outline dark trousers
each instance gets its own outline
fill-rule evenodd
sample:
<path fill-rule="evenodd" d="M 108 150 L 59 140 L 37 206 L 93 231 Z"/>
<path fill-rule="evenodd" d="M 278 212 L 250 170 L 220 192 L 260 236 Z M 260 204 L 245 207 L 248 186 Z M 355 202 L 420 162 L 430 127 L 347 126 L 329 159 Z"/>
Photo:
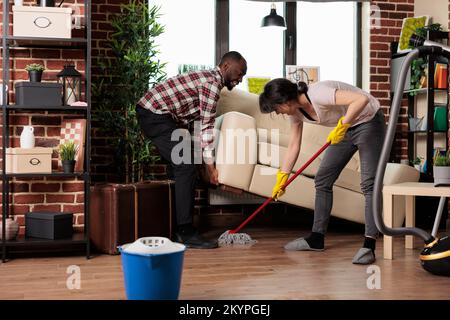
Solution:
<path fill-rule="evenodd" d="M 177 225 L 189 224 L 193 222 L 193 217 L 195 189 L 197 174 L 196 168 L 193 162 L 176 164 L 171 159 L 172 150 L 180 141 L 172 141 L 171 137 L 174 130 L 180 128 L 169 114 L 156 114 L 137 105 L 136 109 L 139 123 L 146 137 L 149 138 L 158 149 L 161 156 L 170 163 L 175 183 L 175 197 L 176 207 Z"/>
<path fill-rule="evenodd" d="M 385 126 L 384 115 L 380 109 L 372 120 L 349 129 L 346 133 L 343 141 L 337 144 L 329 146 L 321 163 L 315 178 L 316 195 L 315 200 L 314 223 L 312 231 L 325 234 L 326 232 L 333 204 L 333 186 L 339 175 L 356 151 L 359 151 L 361 170 L 361 189 L 365 198 L 365 235 L 374 238 L 378 237 L 378 230 L 375 224 L 373 215 L 372 206 L 373 186 L 377 168 L 385 134 Z"/>

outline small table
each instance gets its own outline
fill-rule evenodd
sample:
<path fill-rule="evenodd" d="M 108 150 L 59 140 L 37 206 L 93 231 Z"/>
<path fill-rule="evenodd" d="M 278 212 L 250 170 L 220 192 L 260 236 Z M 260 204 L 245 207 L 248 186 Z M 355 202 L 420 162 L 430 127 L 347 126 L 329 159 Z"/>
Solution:
<path fill-rule="evenodd" d="M 383 218 L 386 226 L 393 227 L 393 195 L 401 195 L 405 196 L 405 209 L 406 213 L 405 222 L 406 227 L 415 227 L 415 196 L 447 197 L 450 197 L 450 187 L 434 187 L 433 183 L 407 182 L 396 184 L 383 186 L 383 207 L 384 213 Z M 384 235 L 384 259 L 393 259 L 393 240 L 391 236 Z M 414 248 L 414 236 L 408 235 L 405 238 L 405 248 L 412 249 Z M 438 220 L 436 224 L 440 224 Z M 442 198 L 440 203 L 443 203 Z"/>

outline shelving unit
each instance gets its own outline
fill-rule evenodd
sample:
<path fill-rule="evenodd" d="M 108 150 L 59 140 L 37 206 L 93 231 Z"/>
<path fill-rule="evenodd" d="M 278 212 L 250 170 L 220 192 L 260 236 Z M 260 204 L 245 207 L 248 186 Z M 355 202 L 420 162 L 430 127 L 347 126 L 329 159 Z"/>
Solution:
<path fill-rule="evenodd" d="M 397 134 L 407 135 L 408 141 L 408 158 L 411 160 L 417 156 L 417 136 L 427 135 L 426 144 L 426 151 L 425 158 L 427 162 L 426 170 L 423 174 L 421 179 L 424 181 L 432 181 L 433 172 L 432 161 L 434 154 L 435 135 L 445 135 L 441 138 L 445 140 L 445 149 L 448 149 L 448 130 L 434 130 L 434 119 L 435 107 L 447 107 L 447 126 L 448 124 L 448 107 L 449 101 L 448 88 L 435 88 L 434 77 L 436 63 L 447 64 L 448 71 L 449 62 L 445 59 L 432 54 L 427 57 L 427 68 L 428 72 L 427 83 L 427 87 L 413 90 L 406 89 L 402 92 L 408 100 L 408 117 L 416 117 L 417 101 L 417 97 L 424 97 L 426 100 L 426 116 L 423 121 L 426 121 L 426 130 L 411 130 L 408 125 L 408 131 L 397 132 Z M 449 32 L 428 32 L 428 39 L 435 41 L 448 40 Z M 436 103 L 435 99 L 438 94 L 446 96 L 445 103 L 441 102 Z M 399 54 L 393 53 L 392 60 L 404 57 L 407 53 Z M 394 95 L 391 89 L 391 97 Z M 390 88 L 393 88 L 392 83 Z"/>
<path fill-rule="evenodd" d="M 3 68 L 2 83 L 9 84 L 10 67 L 9 63 L 10 51 L 19 48 L 35 48 L 83 50 L 85 61 L 85 73 L 84 90 L 87 106 L 67 106 L 49 107 L 45 106 L 35 107 L 19 105 L 9 105 L 6 98 L 8 93 L 4 85 L 2 111 L 3 122 L 2 133 L 3 144 L 2 153 L 2 170 L 1 174 L 3 186 L 2 191 L 2 228 L 3 232 L 1 243 L 3 263 L 7 260 L 8 249 L 15 247 L 48 247 L 74 245 L 85 245 L 87 258 L 90 258 L 89 219 L 90 179 L 91 107 L 91 0 L 84 0 L 85 35 L 81 38 L 77 37 L 69 39 L 28 37 L 16 37 L 8 34 L 8 27 L 3 27 L 2 40 L 1 44 L 3 59 Z M 6 174 L 6 149 L 9 145 L 9 116 L 11 111 L 37 111 L 81 113 L 86 119 L 86 130 L 84 164 L 84 172 L 69 174 L 61 172 L 54 172 L 47 174 Z M 37 178 L 35 177 L 60 178 L 70 178 L 84 180 L 84 233 L 75 232 L 71 238 L 65 239 L 52 240 L 33 238 L 28 238 L 21 236 L 14 240 L 5 241 L 5 227 L 6 219 L 9 215 L 10 185 L 10 180 L 16 178 Z M 9 10 L 10 0 L 3 0 L 3 26 L 9 26 Z"/>
<path fill-rule="evenodd" d="M 428 75 L 427 80 L 427 87 L 408 91 L 409 83 L 403 92 L 404 97 L 408 102 L 408 116 L 417 117 L 418 100 L 423 100 L 426 111 L 426 115 L 423 121 L 426 121 L 426 130 L 413 130 L 408 126 L 408 131 L 397 131 L 397 137 L 407 138 L 408 154 L 408 159 L 413 160 L 418 154 L 418 146 L 417 141 L 425 143 L 425 151 L 423 155 L 427 162 L 426 171 L 420 174 L 420 182 L 433 182 L 433 170 L 432 161 L 434 154 L 434 147 L 436 139 L 445 140 L 445 147 L 448 151 L 449 144 L 448 127 L 448 111 L 449 99 L 448 88 L 435 88 L 434 78 L 436 62 L 447 64 L 447 71 L 450 63 L 442 58 L 435 55 L 429 55 L 427 58 Z M 416 225 L 423 228 L 431 228 L 433 224 L 436 212 L 439 205 L 439 198 L 429 197 L 416 197 L 415 204 L 417 214 L 416 219 Z M 434 117 L 435 107 L 445 107 L 447 110 L 447 130 L 434 130 Z M 391 73 L 391 98 L 393 97 L 396 73 L 399 71 L 402 59 L 406 54 L 397 54 L 392 54 L 391 68 L 393 73 Z M 429 32 L 427 38 L 432 41 L 441 42 L 448 39 L 449 32 Z M 444 222 L 448 211 L 447 200 L 444 207 L 444 217 L 441 222 Z M 446 98 L 441 101 L 435 102 L 437 94 Z M 395 42 L 391 48 L 395 49 Z"/>

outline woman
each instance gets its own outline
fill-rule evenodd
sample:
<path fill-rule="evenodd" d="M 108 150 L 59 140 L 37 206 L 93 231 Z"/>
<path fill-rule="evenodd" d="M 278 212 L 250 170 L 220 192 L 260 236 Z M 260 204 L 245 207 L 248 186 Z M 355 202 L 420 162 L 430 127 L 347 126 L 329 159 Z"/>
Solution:
<path fill-rule="evenodd" d="M 324 251 L 324 239 L 328 224 L 333 202 L 333 185 L 343 169 L 357 150 L 359 151 L 361 167 L 361 188 L 365 198 L 365 237 L 363 246 L 356 254 L 353 259 L 354 264 L 372 264 L 375 260 L 375 250 L 378 233 L 372 213 L 372 197 L 374 180 L 385 132 L 385 121 L 379 103 L 373 96 L 354 86 L 339 81 L 323 81 L 312 84 L 308 87 L 304 82 L 294 83 L 286 79 L 275 79 L 267 83 L 259 99 L 261 112 L 266 113 L 274 112 L 289 115 L 291 120 L 291 131 L 288 151 L 277 176 L 272 196 L 276 201 L 285 191 L 281 188 L 287 180 L 300 151 L 303 122 L 312 123 L 331 127 L 336 126 L 330 133 L 327 139 L 331 144 L 327 149 L 315 177 L 315 185 L 316 191 L 314 221 L 312 232 L 308 237 L 294 240 L 285 245 L 286 250 L 303 250 Z"/>

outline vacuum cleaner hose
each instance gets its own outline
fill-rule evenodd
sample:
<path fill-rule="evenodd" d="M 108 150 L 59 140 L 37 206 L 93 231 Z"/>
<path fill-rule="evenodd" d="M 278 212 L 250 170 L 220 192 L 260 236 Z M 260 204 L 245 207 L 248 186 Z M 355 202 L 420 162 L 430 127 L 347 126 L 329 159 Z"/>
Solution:
<path fill-rule="evenodd" d="M 412 61 L 418 57 L 420 53 L 418 49 L 413 49 L 405 58 L 403 62 L 397 83 L 390 112 L 388 125 L 385 138 L 382 149 L 374 183 L 373 198 L 373 203 L 372 201 L 375 222 L 378 229 L 383 234 L 391 236 L 406 235 L 415 235 L 430 243 L 434 239 L 430 234 L 419 228 L 390 228 L 385 225 L 382 216 L 382 192 L 384 176 L 395 135 L 401 103 L 407 75 Z"/>

